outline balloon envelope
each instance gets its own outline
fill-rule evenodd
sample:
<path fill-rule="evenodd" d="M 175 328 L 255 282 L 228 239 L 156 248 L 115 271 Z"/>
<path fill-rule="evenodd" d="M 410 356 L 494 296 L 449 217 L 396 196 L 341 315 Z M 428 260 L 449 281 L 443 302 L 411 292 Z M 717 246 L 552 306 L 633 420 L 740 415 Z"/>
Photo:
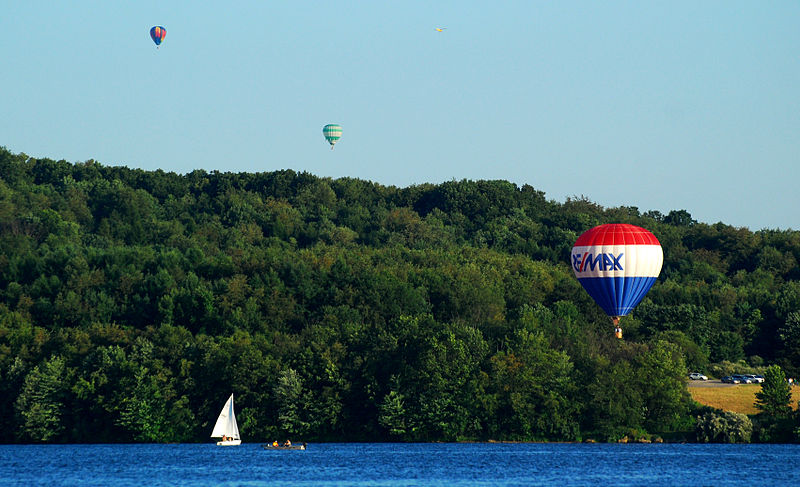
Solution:
<path fill-rule="evenodd" d="M 342 127 L 337 124 L 328 124 L 323 127 L 323 133 L 326 139 L 330 144 L 332 149 L 336 142 L 341 138 L 342 134 Z"/>
<path fill-rule="evenodd" d="M 165 38 L 166 32 L 165 28 L 161 26 L 155 26 L 150 29 L 150 35 L 153 41 L 157 46 L 160 45 L 164 38 Z"/>
<path fill-rule="evenodd" d="M 659 242 L 653 234 L 644 228 L 628 224 L 606 224 L 592 228 L 581 235 L 576 241 L 571 254 L 571 265 L 576 276 L 586 291 L 610 317 L 626 316 L 640 302 L 655 282 L 660 272 L 663 261 L 663 253 Z"/>

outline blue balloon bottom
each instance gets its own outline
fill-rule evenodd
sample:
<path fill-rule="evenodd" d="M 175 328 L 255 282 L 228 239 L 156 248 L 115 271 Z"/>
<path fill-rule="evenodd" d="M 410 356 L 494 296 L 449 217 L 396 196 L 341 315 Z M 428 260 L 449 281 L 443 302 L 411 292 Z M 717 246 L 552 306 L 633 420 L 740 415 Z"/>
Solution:
<path fill-rule="evenodd" d="M 578 279 L 588 293 L 609 316 L 626 316 L 640 302 L 655 282 L 657 277 L 592 277 Z"/>

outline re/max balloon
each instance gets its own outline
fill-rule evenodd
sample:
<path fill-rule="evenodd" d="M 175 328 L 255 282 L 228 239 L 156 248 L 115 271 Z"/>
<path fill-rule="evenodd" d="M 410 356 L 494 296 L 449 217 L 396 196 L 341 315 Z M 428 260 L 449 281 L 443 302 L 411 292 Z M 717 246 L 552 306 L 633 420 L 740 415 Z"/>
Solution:
<path fill-rule="evenodd" d="M 571 265 L 576 276 L 583 287 L 612 320 L 616 326 L 619 322 L 619 318 L 628 314 L 643 298 L 656 281 L 663 263 L 663 253 L 659 242 L 653 234 L 644 228 L 628 224 L 605 224 L 593 228 L 583 233 L 576 241 L 571 253 Z M 621 329 L 617 327 L 617 335 L 621 338 Z"/>
<path fill-rule="evenodd" d="M 165 37 L 166 35 L 166 31 L 164 27 L 160 26 L 155 26 L 150 29 L 150 35 L 154 43 L 159 46 Z"/>
<path fill-rule="evenodd" d="M 342 136 L 342 127 L 337 124 L 328 124 L 323 127 L 323 132 L 325 139 L 329 142 L 331 146 L 331 150 L 333 150 L 336 143 Z"/>

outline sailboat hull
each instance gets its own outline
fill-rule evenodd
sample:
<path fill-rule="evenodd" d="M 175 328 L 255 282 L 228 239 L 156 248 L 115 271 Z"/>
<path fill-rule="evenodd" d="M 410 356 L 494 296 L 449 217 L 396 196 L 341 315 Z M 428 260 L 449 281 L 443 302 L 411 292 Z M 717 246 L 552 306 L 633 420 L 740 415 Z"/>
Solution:
<path fill-rule="evenodd" d="M 218 446 L 237 446 L 241 444 L 241 440 L 239 439 L 234 439 L 236 440 L 231 440 L 219 441 L 215 444 Z"/>

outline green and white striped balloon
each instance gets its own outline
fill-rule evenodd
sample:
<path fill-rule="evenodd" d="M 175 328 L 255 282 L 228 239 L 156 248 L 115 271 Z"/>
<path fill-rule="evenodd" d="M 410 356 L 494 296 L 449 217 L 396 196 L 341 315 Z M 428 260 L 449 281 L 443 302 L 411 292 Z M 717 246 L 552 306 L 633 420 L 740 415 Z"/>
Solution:
<path fill-rule="evenodd" d="M 342 136 L 342 127 L 337 124 L 329 124 L 323 127 L 323 133 L 326 139 L 331 145 L 331 150 L 333 150 L 336 143 Z"/>

